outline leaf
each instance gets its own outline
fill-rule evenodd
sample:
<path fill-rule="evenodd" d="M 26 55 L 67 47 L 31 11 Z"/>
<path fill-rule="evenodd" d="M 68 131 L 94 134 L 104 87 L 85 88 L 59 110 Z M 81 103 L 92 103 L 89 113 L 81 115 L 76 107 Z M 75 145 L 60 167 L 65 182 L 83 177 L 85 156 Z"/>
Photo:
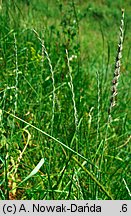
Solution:
<path fill-rule="evenodd" d="M 20 184 L 21 184 L 30 178 L 38 172 L 41 167 L 44 163 L 44 158 L 42 158 L 37 165 L 32 171 Z"/>

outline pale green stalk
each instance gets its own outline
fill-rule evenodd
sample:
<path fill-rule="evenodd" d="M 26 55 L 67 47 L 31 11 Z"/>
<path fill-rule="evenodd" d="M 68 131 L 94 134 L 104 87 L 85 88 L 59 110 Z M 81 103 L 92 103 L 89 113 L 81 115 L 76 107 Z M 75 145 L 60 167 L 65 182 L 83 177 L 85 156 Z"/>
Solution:
<path fill-rule="evenodd" d="M 34 33 L 38 36 L 37 37 L 41 44 L 42 48 L 42 60 L 43 62 L 44 52 L 45 54 L 49 64 L 51 74 L 52 80 L 53 89 L 52 94 L 53 98 L 52 111 L 52 115 L 51 124 L 52 122 L 51 127 L 51 134 L 53 134 L 54 119 L 55 105 L 55 86 L 54 71 L 52 65 L 51 60 L 44 44 L 44 42 L 39 36 L 37 32 L 33 29 Z"/>
<path fill-rule="evenodd" d="M 70 64 L 68 52 L 67 48 L 66 50 L 67 62 L 69 72 L 70 82 L 70 86 L 72 94 L 72 98 L 74 111 L 74 116 L 75 122 L 76 132 L 78 128 L 78 118 L 76 106 L 75 97 L 74 89 L 72 76 Z"/>

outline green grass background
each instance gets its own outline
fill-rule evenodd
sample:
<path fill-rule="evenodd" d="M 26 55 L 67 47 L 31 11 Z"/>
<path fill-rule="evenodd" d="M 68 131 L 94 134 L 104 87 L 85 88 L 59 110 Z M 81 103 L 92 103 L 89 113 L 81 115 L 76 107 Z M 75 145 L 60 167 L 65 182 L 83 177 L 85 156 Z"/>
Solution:
<path fill-rule="evenodd" d="M 67 1 L 61 0 L 57 1 L 49 0 L 31 0 L 29 6 L 26 1 L 6 0 L 1 4 L 0 11 L 0 105 L 0 134 L 0 159 L 1 163 L 0 180 L 1 187 L 0 194 L 0 199 L 85 199 L 89 200 L 104 199 L 131 199 L 130 186 L 130 157 L 131 147 L 130 142 L 131 96 L 130 83 L 131 57 L 131 4 L 129 0 L 113 1 L 109 0 L 105 1 L 99 0 L 95 1 L 81 0 Z M 118 86 L 118 91 L 117 104 L 114 108 L 112 114 L 112 121 L 107 129 L 108 115 L 108 110 L 110 102 L 111 88 L 118 42 L 121 13 L 121 8 L 125 9 L 125 28 L 122 58 L 121 73 Z M 72 77 L 76 108 L 78 116 L 78 127 L 76 131 L 74 113 L 74 108 L 72 92 L 70 86 L 70 82 L 69 69 Z M 38 164 L 42 157 L 44 159 L 44 163 L 38 172 L 26 181 L 20 184 L 31 172 Z M 51 69 L 49 63 L 49 59 L 44 51 L 40 41 L 38 35 L 45 47 L 51 62 L 54 78 L 54 87 L 53 85 Z M 35 126 L 58 140 L 55 140 L 42 133 L 37 129 L 30 126 Z M 67 49 L 70 60 L 70 64 L 69 68 L 66 53 Z M 53 100 L 53 90 L 55 87 L 55 100 Z M 80 154 L 72 153 L 68 147 Z M 21 119 L 20 120 L 10 115 L 13 114 Z M 62 142 L 67 148 L 61 145 L 58 141 Z M 34 34 L 33 28 L 39 34 Z M 55 106 L 53 112 L 53 101 Z"/>

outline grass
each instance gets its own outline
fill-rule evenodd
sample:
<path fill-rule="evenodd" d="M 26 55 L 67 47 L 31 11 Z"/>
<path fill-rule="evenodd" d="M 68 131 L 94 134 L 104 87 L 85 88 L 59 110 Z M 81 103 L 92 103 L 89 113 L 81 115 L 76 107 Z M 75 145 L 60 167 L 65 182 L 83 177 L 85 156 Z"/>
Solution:
<path fill-rule="evenodd" d="M 130 79 L 131 57 L 130 52 L 131 24 L 130 1 L 119 1 L 115 2 L 109 1 L 82 1 L 78 0 L 66 1 L 49 1 L 43 0 L 39 1 L 33 0 L 28 6 L 25 1 L 6 0 L 1 4 L 0 25 L 0 63 L 1 67 L 0 74 L 0 130 L 1 134 L 0 145 L 0 165 L 1 169 L 0 178 L 0 199 L 38 199 L 65 199 L 105 200 L 109 199 L 120 200 L 131 199 L 130 176 L 130 138 L 130 119 L 131 115 L 130 108 Z M 116 104 L 111 111 L 112 121 L 108 123 L 112 81 L 115 68 L 115 58 L 117 50 L 121 17 L 121 8 L 125 8 L 124 37 L 119 82 L 117 88 L 118 95 L 116 100 Z"/>

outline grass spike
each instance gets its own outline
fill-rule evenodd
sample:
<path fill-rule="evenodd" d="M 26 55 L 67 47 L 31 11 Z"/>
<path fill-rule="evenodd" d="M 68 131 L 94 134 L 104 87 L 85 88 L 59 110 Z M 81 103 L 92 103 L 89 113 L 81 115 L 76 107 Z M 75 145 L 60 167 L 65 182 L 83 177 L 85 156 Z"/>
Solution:
<path fill-rule="evenodd" d="M 118 93 L 117 90 L 117 86 L 119 81 L 120 71 L 121 62 L 122 54 L 123 43 L 124 33 L 124 9 L 122 9 L 122 15 L 121 20 L 120 31 L 119 40 L 117 52 L 115 63 L 115 67 L 114 74 L 113 78 L 112 83 L 111 93 L 110 104 L 108 112 L 109 116 L 109 119 L 111 119 L 111 115 L 112 109 L 116 104 L 116 98 Z"/>

